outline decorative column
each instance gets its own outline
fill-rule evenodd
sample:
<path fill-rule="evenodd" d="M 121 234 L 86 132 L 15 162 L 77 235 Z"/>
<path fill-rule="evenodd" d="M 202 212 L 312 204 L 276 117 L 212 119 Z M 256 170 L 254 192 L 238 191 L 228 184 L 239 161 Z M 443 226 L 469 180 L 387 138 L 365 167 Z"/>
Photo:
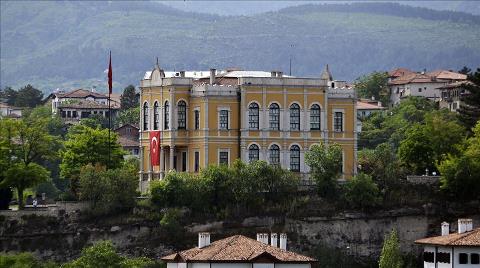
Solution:
<path fill-rule="evenodd" d="M 165 148 L 166 147 L 162 146 L 160 148 L 160 179 L 163 179 L 165 175 L 165 151 L 164 153 Z"/>
<path fill-rule="evenodd" d="M 175 146 L 171 145 L 173 146 L 170 146 L 170 156 L 169 154 L 170 160 L 170 170 L 174 170 L 175 169 L 174 164 L 174 156 Z"/>

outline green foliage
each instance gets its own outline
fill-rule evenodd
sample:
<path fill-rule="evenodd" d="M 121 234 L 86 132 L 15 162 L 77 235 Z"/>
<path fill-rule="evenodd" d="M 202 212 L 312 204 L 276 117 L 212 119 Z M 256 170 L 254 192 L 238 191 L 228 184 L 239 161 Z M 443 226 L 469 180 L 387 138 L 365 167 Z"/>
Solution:
<path fill-rule="evenodd" d="M 425 128 L 418 124 L 416 124 L 408 130 L 405 139 L 401 141 L 400 146 L 398 151 L 399 157 L 409 168 L 417 174 L 425 174 L 426 169 L 432 171 L 434 164 L 433 146 L 432 145 L 431 138 Z"/>
<path fill-rule="evenodd" d="M 92 128 L 108 128 L 109 126 L 109 118 L 104 116 L 100 114 L 92 114 L 87 118 L 82 118 L 80 121 L 80 125 L 81 125 Z M 113 121 L 112 124 L 113 126 Z"/>
<path fill-rule="evenodd" d="M 291 173 L 278 167 L 273 166 L 261 161 L 245 164 L 238 160 L 230 167 L 224 165 L 218 166 L 209 166 L 201 171 L 200 175 L 172 172 L 168 173 L 164 180 L 152 182 L 150 190 L 152 203 L 160 208 L 173 207 L 186 207 L 198 213 L 205 212 L 224 213 L 228 210 L 234 210 L 238 213 L 251 210 L 257 210 L 266 205 L 275 206 L 273 205 L 284 206 L 291 201 L 298 185 L 299 180 Z"/>
<path fill-rule="evenodd" d="M 139 95 L 137 95 L 135 91 L 135 87 L 133 85 L 129 85 L 124 89 L 123 94 L 122 94 L 120 99 L 121 103 L 121 110 L 128 110 L 130 109 L 139 107 Z"/>
<path fill-rule="evenodd" d="M 139 124 L 140 116 L 140 107 L 138 106 L 136 107 L 120 111 L 116 119 L 116 124 L 118 127 L 127 124 L 137 125 Z"/>
<path fill-rule="evenodd" d="M 390 234 L 385 236 L 384 242 L 379 262 L 379 268 L 402 268 L 403 263 L 402 256 L 400 251 L 399 240 L 396 230 L 394 228 Z"/>
<path fill-rule="evenodd" d="M 359 97 L 369 99 L 373 97 L 377 100 L 381 101 L 383 105 L 387 106 L 389 102 L 389 90 L 387 85 L 388 79 L 388 73 L 384 72 L 373 72 L 373 73 L 361 77 L 356 79 L 355 84 L 355 88 L 357 93 Z"/>
<path fill-rule="evenodd" d="M 92 206 L 91 208 L 94 214 L 107 214 L 122 209 L 127 210 L 133 208 L 137 194 L 136 190 L 138 183 L 135 171 L 131 167 L 127 166 L 116 169 L 105 170 L 105 168 L 97 164 L 95 167 L 89 164 L 81 168 L 79 184 L 80 199 L 90 201 Z"/>
<path fill-rule="evenodd" d="M 323 143 L 313 145 L 313 146 L 305 155 L 305 162 L 311 169 L 310 175 L 315 181 L 317 186 L 318 192 L 321 197 L 331 198 L 335 198 L 337 191 L 337 180 L 342 172 L 342 149 L 340 145 L 334 143 L 327 146 Z"/>
<path fill-rule="evenodd" d="M 38 120 L 32 120 L 32 117 L 27 117 L 23 120 L 0 119 L 0 167 L 2 167 L 0 174 L 0 187 L 13 187 L 17 189 L 17 195 L 19 198 L 19 207 L 23 209 L 23 193 L 26 188 L 33 187 L 40 183 L 50 179 L 50 174 L 48 170 L 39 164 L 46 160 L 54 159 L 56 154 L 55 149 L 59 149 L 56 137 L 49 134 L 47 126 L 48 121 L 41 118 L 35 118 Z"/>
<path fill-rule="evenodd" d="M 102 241 L 97 243 L 90 247 L 83 249 L 82 254 L 80 257 L 72 261 L 61 266 L 63 268 L 92 268 L 97 267 L 114 268 L 137 268 L 146 267 L 155 263 L 151 260 L 145 257 L 137 258 L 129 258 L 122 256 L 117 253 L 113 244 L 109 241 Z"/>
<path fill-rule="evenodd" d="M 117 136 L 114 132 L 110 133 L 110 141 L 109 136 L 108 129 L 96 129 L 81 125 L 70 127 L 67 139 L 64 144 L 64 149 L 60 152 L 62 160 L 60 166 L 62 178 L 69 178 L 71 181 L 71 189 L 74 194 L 77 194 L 78 180 L 81 168 L 89 164 L 104 166 L 113 169 L 121 167 L 123 159 L 125 153 L 117 141 Z"/>
<path fill-rule="evenodd" d="M 471 83 L 463 86 L 469 93 L 462 98 L 463 104 L 461 104 L 458 111 L 462 122 L 467 129 L 473 128 L 478 120 L 480 120 L 480 68 L 477 68 L 476 72 L 468 75 L 468 81 Z"/>
<path fill-rule="evenodd" d="M 58 266 L 55 263 L 48 261 L 49 262 L 41 261 L 36 258 L 30 253 L 21 253 L 17 254 L 0 255 L 0 268 L 53 268 Z"/>
<path fill-rule="evenodd" d="M 43 93 L 29 84 L 28 85 L 19 89 L 16 95 L 15 100 L 15 106 L 20 107 L 31 107 L 31 108 L 35 107 L 40 104 L 41 104 L 43 97 Z"/>
<path fill-rule="evenodd" d="M 374 182 L 371 176 L 366 174 L 360 173 L 347 182 L 345 186 L 346 190 L 345 197 L 349 205 L 354 208 L 359 208 L 365 210 L 375 207 L 381 204 L 381 197 L 380 192 L 378 186 Z"/>
<path fill-rule="evenodd" d="M 461 152 L 457 155 L 450 154 L 442 161 L 437 164 L 437 166 L 442 176 L 441 179 L 441 189 L 461 199 L 478 198 L 478 194 L 480 191 L 480 120 L 473 130 L 474 135 L 464 142 Z"/>
<path fill-rule="evenodd" d="M 10 87 L 5 87 L 5 89 L 0 89 L 0 99 L 1 99 L 5 100 L 7 104 L 13 106 L 15 103 L 18 92 L 16 91 Z"/>

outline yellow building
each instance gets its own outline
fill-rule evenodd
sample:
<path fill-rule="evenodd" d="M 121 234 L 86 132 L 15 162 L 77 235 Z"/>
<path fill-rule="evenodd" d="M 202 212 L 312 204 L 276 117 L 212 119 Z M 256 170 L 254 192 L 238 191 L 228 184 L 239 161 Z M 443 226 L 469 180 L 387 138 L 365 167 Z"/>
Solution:
<path fill-rule="evenodd" d="M 354 90 L 335 88 L 333 80 L 327 66 L 320 78 L 301 78 L 286 76 L 281 72 L 244 71 L 236 70 L 219 71 L 166 73 L 157 65 L 151 72 L 147 72 L 140 85 L 141 91 L 140 172 L 141 190 L 146 191 L 149 180 L 160 179 L 170 170 L 196 172 L 210 164 L 232 164 L 234 160 L 239 158 L 244 161 L 265 160 L 296 172 L 304 178 L 308 177 L 309 168 L 304 161 L 305 152 L 314 144 L 320 142 L 336 142 L 343 147 L 343 179 L 347 179 L 356 174 L 356 149 L 357 145 L 355 99 Z M 152 166 L 150 159 L 151 148 L 149 134 L 153 130 L 160 130 L 160 164 Z"/>

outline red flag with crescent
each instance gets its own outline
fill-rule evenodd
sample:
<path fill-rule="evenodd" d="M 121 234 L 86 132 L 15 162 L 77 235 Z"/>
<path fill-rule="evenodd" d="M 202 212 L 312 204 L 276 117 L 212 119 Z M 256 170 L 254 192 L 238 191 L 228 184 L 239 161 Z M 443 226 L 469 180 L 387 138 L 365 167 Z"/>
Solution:
<path fill-rule="evenodd" d="M 160 163 L 160 131 L 151 131 L 149 132 L 150 146 L 150 158 L 152 166 L 158 166 Z"/>

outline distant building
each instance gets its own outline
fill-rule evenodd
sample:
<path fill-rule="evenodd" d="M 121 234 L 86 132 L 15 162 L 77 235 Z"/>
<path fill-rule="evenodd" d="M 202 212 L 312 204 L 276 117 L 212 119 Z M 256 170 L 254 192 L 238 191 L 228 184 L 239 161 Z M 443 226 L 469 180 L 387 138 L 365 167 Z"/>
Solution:
<path fill-rule="evenodd" d="M 423 260 L 424 262 L 424 268 L 476 268 L 480 267 L 480 228 L 473 229 L 473 224 L 472 219 L 458 219 L 458 233 L 449 233 L 450 224 L 446 222 L 442 223 L 441 230 L 441 236 L 432 237 L 416 240 L 415 243 L 424 246 Z"/>
<path fill-rule="evenodd" d="M 319 78 L 310 78 L 286 76 L 281 71 L 248 71 L 234 70 L 199 72 L 204 75 L 199 77 L 198 72 L 178 72 L 178 76 L 170 77 L 158 65 L 151 71 L 146 73 L 140 84 L 140 156 L 140 171 L 141 189 L 147 189 L 148 182 L 154 179 L 162 179 L 169 170 L 185 171 L 195 173 L 208 166 L 221 164 L 230 165 L 237 159 L 247 162 L 261 160 L 289 169 L 304 179 L 308 179 L 309 169 L 304 160 L 305 154 L 313 145 L 322 142 L 336 142 L 343 148 L 342 179 L 349 179 L 356 174 L 356 144 L 357 140 L 356 125 L 355 96 L 354 89 L 331 87 L 333 79 L 327 66 Z"/>
<path fill-rule="evenodd" d="M 257 240 L 252 239 L 241 235 L 237 235 L 229 237 L 210 243 L 210 233 L 200 233 L 198 240 L 198 247 L 182 251 L 163 257 L 161 260 L 167 263 L 167 268 L 268 268 L 311 268 L 316 261 L 315 259 L 286 250 L 287 242 L 286 234 L 280 234 L 279 241 L 280 247 L 277 243 L 278 241 L 277 234 L 272 234 L 270 244 L 269 243 L 269 234 L 257 234 Z"/>
<path fill-rule="evenodd" d="M 53 115 L 54 114 L 59 114 L 59 115 L 65 123 L 69 123 L 73 124 L 78 123 L 81 119 L 89 117 L 93 115 L 98 115 L 108 117 L 109 113 L 108 100 L 108 96 L 94 91 L 95 90 L 77 89 L 69 92 L 59 91 L 50 94 L 45 101 L 46 105 L 51 105 Z M 110 109 L 112 113 L 112 118 L 115 117 L 117 112 L 120 107 L 119 102 L 111 98 L 110 105 Z"/>
<path fill-rule="evenodd" d="M 118 141 L 119 143 L 125 151 L 129 152 L 129 155 L 132 156 L 138 157 L 139 155 L 139 128 L 136 126 L 130 124 L 126 124 L 114 130 L 118 135 Z"/>
<path fill-rule="evenodd" d="M 440 70 L 429 72 L 421 72 L 419 73 L 411 71 L 407 69 L 400 68 L 393 71 L 389 72 L 389 80 L 388 85 L 390 93 L 390 102 L 392 106 L 397 104 L 404 98 L 411 96 L 421 96 L 435 101 L 439 101 L 441 97 L 440 87 L 459 81 L 464 81 L 467 79 L 467 75 L 445 70 Z"/>
<path fill-rule="evenodd" d="M 455 113 L 462 103 L 462 98 L 470 94 L 465 88 L 465 85 L 472 83 L 468 81 L 458 81 L 442 86 L 438 88 L 441 93 L 440 108 L 446 108 Z"/>
<path fill-rule="evenodd" d="M 357 119 L 362 120 L 368 117 L 373 113 L 385 110 L 386 108 L 387 107 L 383 107 L 381 102 L 380 101 L 365 99 L 358 99 L 356 105 L 357 115 Z"/>
<path fill-rule="evenodd" d="M 20 118 L 22 117 L 22 113 L 23 109 L 17 107 L 11 106 L 5 103 L 0 103 L 0 118 L 11 118 L 15 119 Z"/>

